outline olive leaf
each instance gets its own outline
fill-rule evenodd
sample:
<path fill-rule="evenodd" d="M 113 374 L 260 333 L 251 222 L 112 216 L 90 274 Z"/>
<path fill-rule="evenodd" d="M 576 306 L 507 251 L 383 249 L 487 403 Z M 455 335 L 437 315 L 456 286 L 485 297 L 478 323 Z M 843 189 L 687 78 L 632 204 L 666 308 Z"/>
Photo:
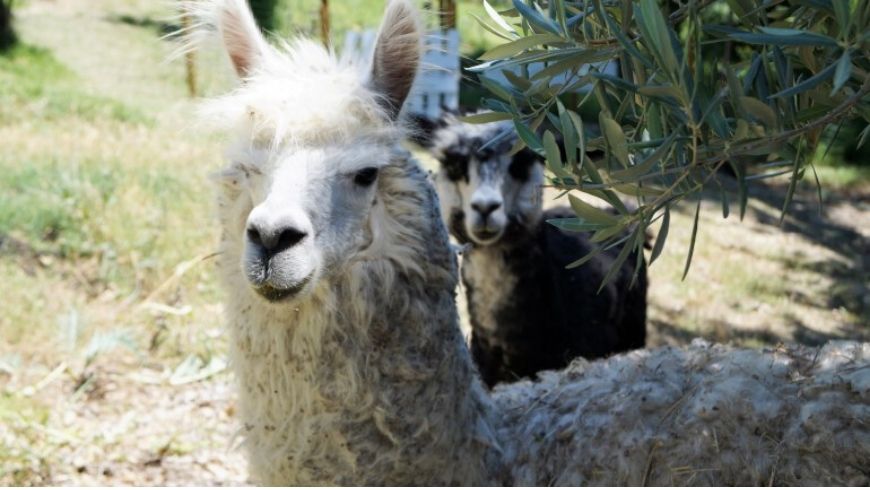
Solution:
<path fill-rule="evenodd" d="M 491 94 L 482 103 L 497 114 L 478 117 L 477 122 L 512 119 L 522 144 L 546 157 L 555 188 L 568 193 L 575 217 L 550 223 L 567 230 L 590 232 L 597 248 L 570 264 L 580 266 L 601 251 L 619 247 L 622 258 L 643 247 L 646 229 L 661 221 L 651 254 L 651 263 L 662 254 L 672 224 L 671 215 L 682 201 L 715 186 L 725 218 L 732 214 L 727 189 L 736 187 L 735 205 L 741 220 L 745 216 L 752 184 L 777 178 L 789 182 L 783 213 L 788 212 L 790 200 L 812 159 L 825 128 L 851 118 L 862 118 L 866 127 L 856 138 L 859 144 L 870 138 L 870 2 L 843 0 L 680 2 L 671 10 L 657 0 L 511 0 L 513 8 L 497 13 L 488 2 L 483 5 L 503 43 L 484 53 L 480 64 L 471 68 Z M 700 225 L 700 204 L 696 202 L 684 272 L 688 275 Z M 578 197 L 581 193 L 601 199 L 613 208 L 613 213 L 593 207 Z M 503 77 L 490 77 L 492 71 L 502 71 Z M 736 186 L 724 185 L 732 177 Z M 718 170 L 729 168 L 731 177 Z"/>

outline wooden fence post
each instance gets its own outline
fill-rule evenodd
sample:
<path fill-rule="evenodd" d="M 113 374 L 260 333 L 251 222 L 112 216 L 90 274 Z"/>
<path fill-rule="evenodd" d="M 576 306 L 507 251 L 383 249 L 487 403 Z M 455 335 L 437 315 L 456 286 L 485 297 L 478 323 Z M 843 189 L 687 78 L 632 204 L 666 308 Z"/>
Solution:
<path fill-rule="evenodd" d="M 196 75 L 195 56 L 193 50 L 188 50 L 185 54 L 186 82 L 190 98 L 191 97 L 196 97 L 197 93 L 196 80 Z M 184 10 L 181 17 L 182 31 L 185 32 L 190 28 L 190 13 Z"/>
<path fill-rule="evenodd" d="M 455 0 L 439 0 L 439 11 L 440 27 L 444 30 L 452 29 L 456 27 L 456 5 Z"/>
<path fill-rule="evenodd" d="M 328 0 L 321 0 L 320 13 L 320 29 L 321 39 L 324 45 L 328 48 L 330 44 L 329 38 L 330 30 L 330 24 L 329 11 Z"/>

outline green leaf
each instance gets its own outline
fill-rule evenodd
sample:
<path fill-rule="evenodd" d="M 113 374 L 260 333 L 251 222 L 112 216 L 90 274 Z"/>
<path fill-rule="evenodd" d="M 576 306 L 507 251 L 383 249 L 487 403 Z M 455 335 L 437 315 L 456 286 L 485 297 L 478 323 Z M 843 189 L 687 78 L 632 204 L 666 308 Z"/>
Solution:
<path fill-rule="evenodd" d="M 604 225 L 595 223 L 591 223 L 582 219 L 576 218 L 555 218 L 547 220 L 546 222 L 560 229 L 571 232 L 585 232 L 600 230 Z"/>
<path fill-rule="evenodd" d="M 783 224 L 788 208 L 791 202 L 799 180 L 800 162 L 800 151 L 803 145 L 798 141 L 798 147 L 794 157 L 793 163 L 792 174 L 782 208 L 779 222 L 780 226 Z M 836 136 L 834 138 L 836 141 Z"/>
<path fill-rule="evenodd" d="M 527 147 L 540 154 L 544 153 L 543 145 L 540 139 L 521 121 L 515 118 L 514 123 L 521 140 L 525 143 Z"/>
<path fill-rule="evenodd" d="M 607 273 L 602 281 L 601 285 L 599 286 L 598 293 L 600 293 L 606 285 L 610 283 L 617 273 L 618 273 L 634 246 L 633 240 L 628 243 L 624 244 L 622 249 L 615 260 L 611 263 Z M 634 233 L 638 232 L 641 228 L 637 228 Z"/>
<path fill-rule="evenodd" d="M 500 121 L 509 120 L 513 118 L 511 114 L 500 112 L 482 112 L 480 113 L 462 116 L 459 119 L 464 122 L 472 124 L 482 124 Z"/>
<path fill-rule="evenodd" d="M 663 16 L 660 8 L 655 0 L 642 0 L 640 4 L 640 10 L 638 17 L 638 25 L 649 49 L 655 54 L 661 67 L 665 69 L 671 79 L 676 80 L 680 65 L 671 40 L 671 31 Z"/>
<path fill-rule="evenodd" d="M 701 200 L 699 199 L 697 204 L 695 213 L 693 226 L 688 254 L 686 259 L 684 271 L 682 277 L 684 281 L 688 273 L 693 255 L 697 234 L 700 210 L 701 204 Z"/>
<path fill-rule="evenodd" d="M 566 13 L 564 2 L 564 0 L 553 0 L 550 4 L 551 8 L 555 10 L 557 20 L 562 31 L 563 32 L 568 32 Z"/>
<path fill-rule="evenodd" d="M 572 177 L 572 175 L 564 168 L 559 148 L 554 136 L 552 132 L 548 130 L 544 132 L 543 141 L 543 145 L 546 156 L 547 166 L 556 176 L 563 179 Z"/>
<path fill-rule="evenodd" d="M 582 169 L 592 183 L 599 184 L 603 184 L 603 180 L 598 170 L 596 165 L 585 153 L 581 153 L 581 157 L 583 161 Z"/>
<path fill-rule="evenodd" d="M 849 50 L 845 50 L 837 63 L 831 95 L 833 95 L 842 88 L 851 75 L 852 67 L 850 52 Z"/>
<path fill-rule="evenodd" d="M 817 33 L 792 29 L 786 29 L 761 27 L 762 33 L 754 33 L 742 31 L 728 34 L 729 37 L 749 44 L 764 44 L 778 46 L 824 46 L 837 47 L 839 43 L 834 39 Z"/>
<path fill-rule="evenodd" d="M 679 101 L 684 101 L 685 99 L 682 91 L 670 85 L 646 85 L 638 88 L 638 93 L 648 96 L 660 97 L 671 97 Z"/>
<path fill-rule="evenodd" d="M 720 185 L 719 189 L 720 191 L 720 199 L 722 207 L 723 218 L 727 219 L 730 213 L 729 202 L 724 188 Z"/>
<path fill-rule="evenodd" d="M 639 196 L 659 196 L 664 192 L 663 189 L 650 186 L 645 186 L 641 187 L 639 184 L 631 183 L 621 183 L 619 184 L 615 184 L 611 187 L 618 192 L 628 196 L 638 197 Z"/>
<path fill-rule="evenodd" d="M 600 123 L 606 140 L 611 150 L 621 164 L 627 168 L 629 164 L 627 140 L 621 126 L 613 119 L 603 112 L 599 116 Z"/>
<path fill-rule="evenodd" d="M 586 76 L 596 79 L 604 81 L 618 89 L 633 92 L 638 92 L 638 87 L 623 78 L 605 73 L 592 71 Z"/>
<path fill-rule="evenodd" d="M 508 41 L 512 41 L 514 38 L 509 37 L 505 34 L 497 30 L 489 25 L 476 15 L 472 13 L 471 17 L 475 19 L 479 25 L 489 32 L 498 37 L 504 40 Z"/>
<path fill-rule="evenodd" d="M 639 276 L 640 272 L 645 269 L 644 261 L 645 263 L 644 248 L 646 247 L 648 239 L 646 234 L 649 224 L 648 222 L 644 222 L 639 225 L 643 227 L 643 231 L 639 233 L 636 233 L 636 237 L 634 246 L 636 249 L 636 260 L 632 276 L 632 279 L 629 285 L 629 289 L 634 288 Z"/>
<path fill-rule="evenodd" d="M 661 112 L 659 108 L 660 104 L 656 102 L 650 102 L 648 106 L 646 117 L 647 121 L 647 128 L 651 137 L 657 139 L 662 137 L 664 132 Z"/>
<path fill-rule="evenodd" d="M 859 135 L 858 141 L 856 146 L 859 150 L 863 146 L 867 139 L 870 134 L 870 124 L 868 124 L 861 132 Z"/>
<path fill-rule="evenodd" d="M 550 32 L 557 35 L 561 34 L 557 25 L 550 19 L 543 16 L 539 12 L 525 4 L 522 0 L 513 0 L 514 7 L 520 14 L 531 26 L 537 30 Z"/>
<path fill-rule="evenodd" d="M 572 194 L 568 194 L 569 202 L 573 211 L 578 217 L 595 224 L 610 226 L 616 225 L 618 221 L 617 217 L 606 211 L 597 208 L 583 201 Z"/>
<path fill-rule="evenodd" d="M 848 35 L 847 30 L 850 24 L 850 15 L 849 0 L 831 0 L 832 5 L 838 25 L 844 35 Z"/>
<path fill-rule="evenodd" d="M 661 226 L 651 253 L 650 260 L 650 265 L 658 258 L 662 251 L 668 234 L 670 221 L 670 206 L 666 204 Z"/>
<path fill-rule="evenodd" d="M 813 172 L 816 186 L 818 203 L 819 205 L 819 214 L 821 215 L 823 211 L 823 201 L 821 185 L 815 166 L 811 159 L 809 165 Z"/>
<path fill-rule="evenodd" d="M 583 162 L 586 158 L 586 146 L 583 123 L 578 114 L 568 109 L 567 113 L 571 120 L 572 124 L 576 131 L 577 139 L 577 144 L 580 155 L 580 161 Z"/>
<path fill-rule="evenodd" d="M 740 104 L 739 99 L 743 92 L 740 85 L 733 67 L 726 64 L 725 68 L 728 85 L 728 94 L 731 101 L 736 110 L 742 111 L 742 108 Z"/>
<path fill-rule="evenodd" d="M 741 222 L 744 218 L 748 202 L 748 188 L 746 178 L 746 171 L 744 166 L 739 162 L 735 162 L 733 159 L 728 162 L 737 178 L 738 182 L 738 196 L 740 216 Z"/>
<path fill-rule="evenodd" d="M 563 60 L 578 53 L 584 53 L 590 50 L 587 48 L 571 47 L 547 50 L 533 50 L 513 56 L 513 58 L 488 61 L 467 68 L 468 71 L 475 72 L 485 72 L 494 68 L 506 68 L 512 66 L 523 65 L 527 65 L 534 62 L 554 62 Z"/>
<path fill-rule="evenodd" d="M 769 127 L 774 128 L 777 122 L 776 115 L 772 108 L 766 104 L 755 98 L 746 96 L 740 96 L 740 102 L 745 110 L 754 117 Z"/>
<path fill-rule="evenodd" d="M 739 17 L 743 17 L 746 13 L 747 9 L 741 4 L 743 3 L 738 0 L 727 0 L 726 2 L 731 10 Z"/>
<path fill-rule="evenodd" d="M 576 268 L 581 266 L 595 257 L 601 252 L 602 248 L 594 248 L 591 252 L 579 259 L 573 262 L 569 263 L 566 267 L 566 269 L 571 269 Z"/>
<path fill-rule="evenodd" d="M 621 232 L 625 230 L 626 225 L 622 223 L 617 223 L 617 224 L 601 229 L 597 231 L 589 238 L 592 243 L 600 243 L 612 237 L 617 235 Z"/>
<path fill-rule="evenodd" d="M 822 83 L 833 75 L 838 65 L 838 62 L 827 67 L 815 75 L 789 88 L 768 96 L 768 99 L 791 96 L 811 89 Z"/>
<path fill-rule="evenodd" d="M 507 80 L 521 91 L 525 91 L 529 89 L 532 85 L 531 81 L 528 79 L 518 75 L 510 70 L 501 70 L 502 73 Z"/>
<path fill-rule="evenodd" d="M 531 78 L 534 80 L 559 74 L 575 68 L 579 70 L 583 65 L 606 61 L 613 59 L 618 52 L 611 49 L 588 49 L 582 51 L 576 52 L 569 57 L 551 64 L 535 74 Z"/>
<path fill-rule="evenodd" d="M 674 132 L 651 154 L 647 158 L 641 162 L 624 170 L 616 171 L 611 173 L 612 178 L 622 181 L 630 181 L 638 177 L 648 174 L 652 169 L 670 150 L 673 143 L 679 134 Z"/>
<path fill-rule="evenodd" d="M 564 147 L 568 165 L 573 171 L 577 162 L 577 146 L 578 148 L 577 134 L 570 117 L 563 104 L 556 98 L 559 123 L 564 141 Z"/>
<path fill-rule="evenodd" d="M 606 23 L 611 34 L 616 37 L 621 46 L 635 59 L 639 61 L 647 68 L 652 69 L 653 65 L 651 60 L 637 49 L 634 42 L 630 41 L 625 35 L 622 30 L 615 22 L 610 15 L 608 15 L 602 5 L 600 0 L 595 0 L 594 5 L 596 12 Z"/>
<path fill-rule="evenodd" d="M 793 78 L 793 71 L 791 66 L 782 49 L 778 47 L 774 47 L 772 51 L 777 74 L 781 85 L 785 87 L 791 84 L 790 82 Z"/>
<path fill-rule="evenodd" d="M 610 106 L 603 83 L 599 79 L 593 86 L 592 92 L 594 95 L 601 109 L 601 112 L 607 115 L 612 114 Z"/>
<path fill-rule="evenodd" d="M 561 36 L 546 33 L 544 34 L 536 34 L 521 38 L 495 47 L 482 54 L 479 58 L 481 60 L 497 60 L 507 58 L 534 47 L 545 44 L 561 43 L 566 42 Z"/>
<path fill-rule="evenodd" d="M 503 86 L 499 83 L 492 79 L 488 77 L 482 76 L 478 76 L 479 80 L 481 84 L 493 94 L 506 101 L 511 101 L 513 98 L 511 94 L 508 89 Z"/>
<path fill-rule="evenodd" d="M 630 213 L 621 200 L 614 192 L 608 189 L 584 189 L 583 192 L 587 194 L 601 199 L 609 204 L 621 214 L 626 215 Z"/>
<path fill-rule="evenodd" d="M 497 25 L 509 33 L 517 34 L 516 33 L 515 29 L 507 23 L 497 11 L 485 0 L 483 0 L 484 9 Z"/>

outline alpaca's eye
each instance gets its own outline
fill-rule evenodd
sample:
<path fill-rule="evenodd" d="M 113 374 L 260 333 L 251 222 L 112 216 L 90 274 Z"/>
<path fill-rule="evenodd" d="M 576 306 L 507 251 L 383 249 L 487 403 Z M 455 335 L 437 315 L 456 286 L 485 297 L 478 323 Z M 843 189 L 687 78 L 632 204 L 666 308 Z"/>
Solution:
<path fill-rule="evenodd" d="M 367 167 L 357 172 L 354 178 L 355 184 L 365 187 L 369 186 L 376 180 L 378 173 L 378 168 L 374 167 Z"/>

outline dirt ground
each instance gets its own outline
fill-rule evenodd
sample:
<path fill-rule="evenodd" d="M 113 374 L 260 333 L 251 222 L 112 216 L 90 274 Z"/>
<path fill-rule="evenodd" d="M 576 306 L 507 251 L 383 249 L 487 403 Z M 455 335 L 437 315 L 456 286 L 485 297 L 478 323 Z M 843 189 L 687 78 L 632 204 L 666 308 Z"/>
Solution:
<path fill-rule="evenodd" d="M 89 486 L 96 485 L 162 486 L 167 485 L 234 486 L 249 484 L 243 456 L 234 446 L 234 395 L 228 375 L 222 375 L 207 381 L 175 386 L 164 383 L 158 373 L 149 373 L 147 369 L 115 363 L 99 367 L 99 384 L 82 396 L 66 397 L 75 386 L 62 382 L 45 387 L 45 391 L 53 390 L 61 396 L 35 393 L 42 399 L 53 398 L 51 412 L 44 424 L 37 426 L 20 419 L 20 425 L 0 429 L 0 438 L 5 456 L 31 463 L 1 477 L 2 484 L 21 484 Z M 15 435 L 40 427 L 30 442 Z M 50 448 L 52 454 L 40 454 L 41 450 Z"/>

